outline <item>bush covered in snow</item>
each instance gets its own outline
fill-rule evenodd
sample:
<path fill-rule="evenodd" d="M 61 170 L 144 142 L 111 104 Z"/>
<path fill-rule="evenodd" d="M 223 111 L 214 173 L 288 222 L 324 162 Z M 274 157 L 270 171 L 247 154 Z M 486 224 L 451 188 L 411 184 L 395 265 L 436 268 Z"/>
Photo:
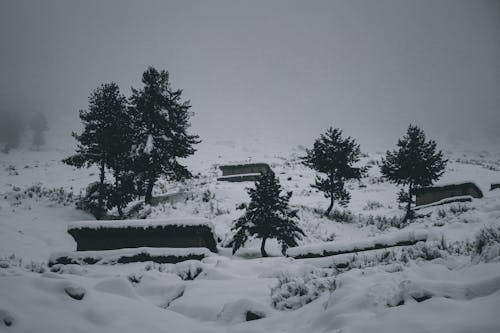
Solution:
<path fill-rule="evenodd" d="M 180 277 L 183 280 L 193 280 L 200 275 L 203 271 L 203 265 L 200 261 L 194 260 L 188 260 L 171 266 L 165 271 L 173 273 Z"/>
<path fill-rule="evenodd" d="M 319 297 L 323 293 L 328 291 L 332 292 L 335 288 L 335 278 L 332 270 L 313 270 L 303 276 L 291 276 L 283 273 L 278 279 L 278 283 L 275 287 L 271 288 L 271 297 L 273 307 L 279 310 L 295 310 L 311 302 Z"/>
<path fill-rule="evenodd" d="M 475 256 L 474 259 L 476 261 L 486 261 L 484 262 L 492 261 L 500 257 L 500 226 L 496 225 L 482 228 L 476 236 L 474 247 Z"/>
<path fill-rule="evenodd" d="M 384 206 L 384 205 L 378 201 L 376 201 L 368 200 L 365 206 L 364 208 L 363 206 L 363 210 L 373 210 L 377 209 L 385 207 Z"/>
<path fill-rule="evenodd" d="M 39 200 L 45 200 L 66 206 L 71 204 L 75 202 L 76 198 L 72 192 L 68 192 L 63 188 L 47 188 L 40 184 L 37 184 L 30 186 L 23 190 L 18 187 L 13 187 L 13 191 L 9 192 L 4 195 L 4 199 L 10 202 L 13 206 L 17 206 L 21 205 L 23 201 L 30 199 Z"/>
<path fill-rule="evenodd" d="M 378 230 L 384 231 L 392 227 L 400 229 L 404 227 L 406 224 L 403 217 L 398 216 L 394 216 L 390 217 L 384 216 L 379 216 L 369 215 L 368 217 L 360 219 L 363 223 L 367 225 L 374 225 Z"/>

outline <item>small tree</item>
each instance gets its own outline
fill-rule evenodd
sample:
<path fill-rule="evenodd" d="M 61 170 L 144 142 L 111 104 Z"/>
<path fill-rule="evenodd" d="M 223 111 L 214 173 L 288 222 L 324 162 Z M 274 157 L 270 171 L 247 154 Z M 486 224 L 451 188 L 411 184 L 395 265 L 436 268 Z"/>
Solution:
<path fill-rule="evenodd" d="M 303 159 L 303 163 L 317 172 L 324 175 L 316 175 L 315 184 L 311 185 L 313 187 L 324 193 L 325 197 L 330 199 L 330 204 L 328 208 L 325 212 L 325 216 L 329 216 L 335 201 L 338 201 L 340 205 L 346 206 L 350 200 L 350 193 L 346 190 L 345 185 L 346 181 L 353 179 L 360 179 L 364 173 L 365 169 L 353 166 L 359 161 L 360 151 L 359 145 L 350 137 L 343 139 L 341 130 L 330 127 L 325 134 L 321 134 L 320 138 L 315 141 L 312 149 L 306 149 L 306 155 Z"/>
<path fill-rule="evenodd" d="M 397 143 L 398 149 L 392 151 L 387 151 L 386 156 L 382 161 L 381 170 L 382 175 L 391 182 L 408 187 L 406 192 L 403 187 L 399 193 L 398 198 L 399 203 L 406 203 L 406 220 L 412 217 L 411 205 L 413 202 L 413 196 L 416 189 L 432 185 L 444 172 L 447 160 L 443 159 L 443 155 L 441 151 L 436 151 L 436 142 L 432 140 L 426 141 L 425 134 L 419 127 L 410 125 L 405 135 Z"/>
<path fill-rule="evenodd" d="M 44 132 L 48 130 L 48 123 L 46 118 L 43 113 L 38 112 L 34 114 L 33 114 L 30 120 L 30 127 L 33 132 L 33 146 L 37 147 L 38 148 L 43 145 L 45 144 Z"/>
<path fill-rule="evenodd" d="M 80 118 L 85 126 L 82 134 L 71 134 L 78 142 L 76 154 L 63 160 L 63 162 L 80 168 L 92 165 L 97 165 L 99 169 L 99 185 L 93 185 L 90 192 L 95 217 L 99 219 L 103 216 L 107 206 L 111 202 L 117 203 L 118 196 L 114 196 L 113 200 L 108 200 L 111 196 L 109 186 L 105 184 L 105 176 L 106 168 L 112 169 L 115 177 L 115 190 L 122 188 L 122 176 L 125 172 L 130 159 L 132 142 L 131 119 L 127 111 L 126 98 L 120 92 L 118 85 L 112 82 L 102 85 L 93 91 L 89 98 L 89 110 L 80 110 Z M 130 200 L 129 196 L 120 196 L 121 200 L 117 206 L 120 214 L 124 200 Z"/>
<path fill-rule="evenodd" d="M 241 247 L 245 244 L 249 236 L 255 236 L 262 239 L 261 246 L 261 253 L 263 257 L 269 256 L 265 250 L 266 239 L 276 238 L 281 245 L 283 255 L 285 255 L 287 248 L 293 246 L 297 246 L 297 241 L 304 233 L 297 225 L 297 211 L 289 208 L 289 200 L 293 193 L 281 194 L 282 190 L 278 180 L 272 172 L 268 172 L 263 174 L 255 184 L 255 188 L 250 188 L 247 190 L 251 200 L 245 214 L 237 220 L 232 230 L 236 232 L 234 237 L 233 254 Z"/>
<path fill-rule="evenodd" d="M 200 142 L 197 135 L 189 135 L 187 131 L 190 125 L 189 120 L 191 114 L 189 110 L 191 106 L 189 101 L 181 101 L 182 90 L 176 90 L 171 87 L 168 72 L 164 70 L 159 71 L 150 66 L 143 74 L 142 78 L 143 88 L 139 90 L 133 89 L 133 94 L 131 98 L 132 108 L 134 112 L 135 150 L 137 171 L 144 186 L 145 203 L 151 203 L 153 186 L 161 174 L 171 179 L 182 179 L 190 176 L 190 172 L 176 160 L 179 158 L 186 158 L 195 152 L 193 145 Z"/>

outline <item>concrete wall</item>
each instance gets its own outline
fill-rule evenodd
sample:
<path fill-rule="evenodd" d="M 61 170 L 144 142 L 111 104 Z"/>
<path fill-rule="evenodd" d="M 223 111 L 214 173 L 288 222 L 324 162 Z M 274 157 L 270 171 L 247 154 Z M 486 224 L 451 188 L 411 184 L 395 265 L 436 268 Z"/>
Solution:
<path fill-rule="evenodd" d="M 417 192 L 416 197 L 416 206 L 424 205 L 432 203 L 448 198 L 459 196 L 464 196 L 469 195 L 475 198 L 480 198 L 483 196 L 481 191 L 475 184 L 471 183 L 466 183 L 462 184 L 451 185 L 440 187 L 431 187 L 422 189 Z"/>
<path fill-rule="evenodd" d="M 77 243 L 77 251 L 104 250 L 144 247 L 165 247 L 178 248 L 205 247 L 213 252 L 217 252 L 216 244 L 211 229 L 205 226 L 167 226 L 169 227 L 141 228 L 133 228 L 129 227 L 125 228 L 73 229 L 68 231 Z"/>
<path fill-rule="evenodd" d="M 268 164 L 262 163 L 254 163 L 252 164 L 230 165 L 225 165 L 219 166 L 224 176 L 228 176 L 244 174 L 255 173 L 261 173 L 270 172 L 271 170 Z"/>

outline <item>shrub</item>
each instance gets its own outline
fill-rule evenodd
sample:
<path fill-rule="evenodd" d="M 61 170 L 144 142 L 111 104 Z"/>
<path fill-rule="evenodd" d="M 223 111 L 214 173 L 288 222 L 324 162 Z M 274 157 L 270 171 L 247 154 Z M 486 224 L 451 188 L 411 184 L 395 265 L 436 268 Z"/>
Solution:
<path fill-rule="evenodd" d="M 273 307 L 279 310 L 295 310 L 311 302 L 319 297 L 322 293 L 335 290 L 335 279 L 331 271 L 323 270 L 313 270 L 305 275 L 297 277 L 292 277 L 283 273 L 278 279 L 278 284 L 274 287 L 271 288 L 271 297 Z"/>
<path fill-rule="evenodd" d="M 104 207 L 101 207 L 99 203 L 99 191 L 101 186 L 99 182 L 93 182 L 86 187 L 86 192 L 84 196 L 80 197 L 76 204 L 77 208 L 87 212 L 91 214 L 98 219 L 102 218 L 106 213 L 106 207 L 111 208 L 112 202 L 113 202 L 112 198 L 114 191 L 112 185 L 108 183 L 104 183 L 104 194 L 103 199 Z"/>
<path fill-rule="evenodd" d="M 366 219 L 366 224 L 369 225 L 373 225 L 378 229 L 382 231 L 386 230 L 392 227 L 400 229 L 405 226 L 405 221 L 403 217 L 397 216 L 388 217 L 384 216 L 379 216 L 369 215 Z"/>
<path fill-rule="evenodd" d="M 385 207 L 380 202 L 376 201 L 369 201 L 371 200 L 367 201 L 366 206 L 362 209 L 365 210 L 372 210 L 381 208 Z"/>
<path fill-rule="evenodd" d="M 472 209 L 471 208 L 471 207 L 465 204 L 459 204 L 455 205 L 451 205 L 449 209 L 450 212 L 456 215 L 466 212 Z"/>
<path fill-rule="evenodd" d="M 474 244 L 474 252 L 479 261 L 490 261 L 499 256 L 500 256 L 500 226 L 491 226 L 487 227 L 483 227 L 476 236 Z"/>

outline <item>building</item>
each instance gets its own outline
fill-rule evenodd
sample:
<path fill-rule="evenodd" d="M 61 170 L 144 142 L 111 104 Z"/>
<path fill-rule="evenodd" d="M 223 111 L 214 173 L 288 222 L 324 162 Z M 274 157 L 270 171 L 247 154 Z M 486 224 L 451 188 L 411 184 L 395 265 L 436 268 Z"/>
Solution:
<path fill-rule="evenodd" d="M 416 191 L 416 206 L 424 205 L 433 203 L 445 199 L 449 198 L 466 196 L 470 196 L 474 198 L 482 198 L 483 196 L 482 192 L 476 184 L 469 182 L 465 183 L 440 186 L 421 188 Z"/>
<path fill-rule="evenodd" d="M 222 165 L 219 167 L 222 172 L 222 177 L 217 178 L 220 181 L 241 182 L 246 181 L 254 181 L 258 180 L 263 173 L 271 173 L 273 172 L 268 164 L 264 163 L 242 163 L 240 164 Z"/>

